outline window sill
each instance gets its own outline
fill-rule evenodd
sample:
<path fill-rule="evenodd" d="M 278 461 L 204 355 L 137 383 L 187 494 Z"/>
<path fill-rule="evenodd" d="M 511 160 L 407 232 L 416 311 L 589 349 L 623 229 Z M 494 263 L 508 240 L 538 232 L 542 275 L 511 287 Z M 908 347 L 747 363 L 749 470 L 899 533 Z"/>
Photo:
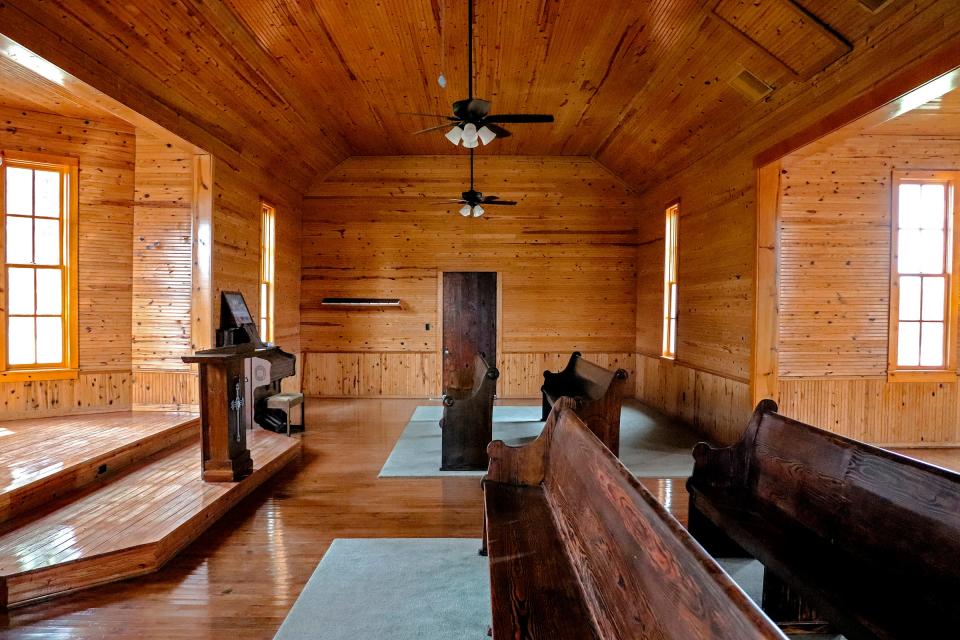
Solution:
<path fill-rule="evenodd" d="M 37 381 L 60 380 L 77 380 L 80 372 L 76 369 L 34 369 L 32 370 L 20 370 L 0 371 L 0 382 L 22 382 Z"/>
<path fill-rule="evenodd" d="M 938 382 L 955 383 L 959 379 L 956 370 L 900 370 L 898 371 L 888 371 L 887 378 L 887 382 L 928 382 L 926 383 Z"/>

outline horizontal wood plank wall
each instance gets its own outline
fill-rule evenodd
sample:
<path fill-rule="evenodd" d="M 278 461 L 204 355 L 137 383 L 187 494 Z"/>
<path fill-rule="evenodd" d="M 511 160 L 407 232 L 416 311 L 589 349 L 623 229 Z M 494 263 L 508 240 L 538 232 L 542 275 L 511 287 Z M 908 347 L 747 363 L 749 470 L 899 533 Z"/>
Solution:
<path fill-rule="evenodd" d="M 133 403 L 137 409 L 195 409 L 198 402 L 197 376 L 180 358 L 191 352 L 192 237 L 194 166 L 193 151 L 179 147 L 173 139 L 162 139 L 138 129 L 136 143 L 136 159 L 133 246 Z"/>
<path fill-rule="evenodd" d="M 0 149 L 25 151 L 75 157 L 79 159 L 79 366 L 81 373 L 78 380 L 43 382 L 0 383 L 0 391 L 3 395 L 3 415 L 8 418 L 59 415 L 76 411 L 121 410 L 130 408 L 132 263 L 135 138 L 133 129 L 115 124 L 0 107 Z"/>
<path fill-rule="evenodd" d="M 856 136 L 812 156 L 784 160 L 781 176 L 780 241 L 779 389 L 783 412 L 791 416 L 852 437 L 885 444 L 960 444 L 960 385 L 953 383 L 886 382 L 889 303 L 891 171 L 899 169 L 960 169 L 960 137 L 885 135 L 886 130 L 902 130 L 896 120 L 876 128 L 875 133 Z"/>
<path fill-rule="evenodd" d="M 736 441 L 750 416 L 749 401 L 749 384 L 682 365 L 668 359 L 636 354 L 636 397 L 646 404 L 657 408 L 670 416 L 678 418 L 707 434 L 718 443 L 728 444 Z"/>
<path fill-rule="evenodd" d="M 753 325 L 756 194 L 755 158 L 775 145 L 819 123 L 896 72 L 909 68 L 926 80 L 949 69 L 960 28 L 960 15 L 952 6 L 935 2 L 896 3 L 877 17 L 876 27 L 850 37 L 854 51 L 814 76 L 808 83 L 788 83 L 741 115 L 737 124 L 720 136 L 711 127 L 688 129 L 674 147 L 661 143 L 662 137 L 634 135 L 635 146 L 657 144 L 665 149 L 664 171 L 645 174 L 642 165 L 631 166 L 634 155 L 621 144 L 611 144 L 597 157 L 632 184 L 652 186 L 642 194 L 639 265 L 650 273 L 639 278 L 637 352 L 649 356 L 658 356 L 662 287 L 663 208 L 666 203 L 680 197 L 678 359 L 684 366 L 740 382 L 749 381 Z M 722 428 L 705 428 L 706 435 L 717 437 L 746 427 L 740 416 L 750 414 L 750 395 L 743 394 L 744 409 L 729 415 L 721 403 L 711 408 L 702 403 L 701 411 L 713 410 L 726 421 Z M 689 400 L 696 378 L 686 377 L 664 402 L 668 404 Z M 647 91 L 670 90 L 677 79 L 671 78 L 666 86 L 654 84 Z M 683 103 L 697 109 L 703 108 L 699 96 Z"/>
<path fill-rule="evenodd" d="M 629 362 L 634 342 L 636 224 L 635 199 L 621 183 L 593 160 L 576 157 L 479 157 L 477 163 L 477 189 L 521 202 L 517 207 L 489 207 L 482 219 L 464 219 L 456 213 L 458 206 L 445 202 L 467 188 L 467 157 L 352 157 L 332 172 L 304 201 L 302 312 L 303 351 L 309 351 L 306 390 L 328 396 L 340 383 L 334 368 L 340 366 L 351 395 L 425 396 L 440 393 L 436 358 L 439 350 L 438 273 L 445 271 L 497 271 L 501 273 L 502 313 L 501 395 L 536 395 L 546 362 L 558 362 L 575 350 Z M 320 300 L 325 297 L 397 297 L 402 308 L 362 309 L 324 308 Z M 414 367 L 411 374 L 393 373 L 407 363 Z"/>
<path fill-rule="evenodd" d="M 225 290 L 236 290 L 242 293 L 252 314 L 257 318 L 259 307 L 261 220 L 261 200 L 267 201 L 276 208 L 275 343 L 286 351 L 297 355 L 297 375 L 284 381 L 284 389 L 299 390 L 303 361 L 300 355 L 300 293 L 301 199 L 279 185 L 271 184 L 259 172 L 240 170 L 214 158 L 213 167 L 213 251 L 212 255 L 213 327 L 219 326 L 219 294 Z"/>

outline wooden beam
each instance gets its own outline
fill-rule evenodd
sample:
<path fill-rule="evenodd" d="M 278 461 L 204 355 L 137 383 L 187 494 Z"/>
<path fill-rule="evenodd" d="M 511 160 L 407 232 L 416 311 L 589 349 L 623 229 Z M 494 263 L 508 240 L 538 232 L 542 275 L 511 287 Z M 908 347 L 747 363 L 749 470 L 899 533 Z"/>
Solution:
<path fill-rule="evenodd" d="M 778 290 L 777 221 L 779 205 L 779 192 L 781 163 L 776 161 L 757 170 L 756 225 L 755 305 L 751 376 L 751 398 L 754 405 L 763 399 L 777 399 L 778 358 Z"/>

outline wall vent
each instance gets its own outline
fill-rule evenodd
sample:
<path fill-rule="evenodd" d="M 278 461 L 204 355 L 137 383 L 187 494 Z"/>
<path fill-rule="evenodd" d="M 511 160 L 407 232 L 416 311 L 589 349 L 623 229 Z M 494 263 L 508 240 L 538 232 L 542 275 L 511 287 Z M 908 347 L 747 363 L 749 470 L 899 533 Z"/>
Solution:
<path fill-rule="evenodd" d="M 873 13 L 877 13 L 888 5 L 893 1 L 891 0 L 859 0 L 859 3 L 865 8 Z"/>
<path fill-rule="evenodd" d="M 773 87 L 770 86 L 758 77 L 746 69 L 741 69 L 741 71 L 729 81 L 729 84 L 752 102 L 758 102 L 767 96 L 773 91 Z"/>

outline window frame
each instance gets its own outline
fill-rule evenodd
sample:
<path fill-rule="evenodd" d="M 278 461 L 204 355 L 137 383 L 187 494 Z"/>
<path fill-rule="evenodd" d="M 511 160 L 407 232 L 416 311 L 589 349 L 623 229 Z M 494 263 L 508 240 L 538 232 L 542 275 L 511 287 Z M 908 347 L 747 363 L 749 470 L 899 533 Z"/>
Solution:
<path fill-rule="evenodd" d="M 261 334 L 261 339 L 265 342 L 274 343 L 275 331 L 275 296 L 276 274 L 276 207 L 262 199 L 260 205 L 261 217 L 260 240 L 260 276 L 258 286 L 258 311 L 257 326 Z"/>
<path fill-rule="evenodd" d="M 958 255 L 956 196 L 957 189 L 960 184 L 960 170 L 912 170 L 893 170 L 891 175 L 890 204 L 890 251 L 887 379 L 891 382 L 955 382 L 957 378 L 957 322 L 958 284 L 955 276 L 960 270 Z M 902 183 L 940 183 L 946 185 L 946 215 L 944 267 L 945 289 L 944 328 L 944 357 L 942 366 L 898 366 L 899 330 L 900 275 L 898 265 L 899 231 L 899 190 Z"/>
<path fill-rule="evenodd" d="M 78 260 L 79 162 L 77 158 L 56 155 L 4 150 L 0 150 L 0 255 L 3 259 L 0 292 L 0 331 L 3 337 L 0 341 L 0 382 L 43 380 L 74 379 L 78 377 L 79 361 L 78 338 Z M 8 365 L 7 358 L 8 307 L 6 298 L 8 290 L 6 252 L 6 170 L 10 165 L 33 169 L 54 170 L 60 172 L 63 188 L 63 210 L 61 234 L 62 301 L 63 335 L 63 360 L 59 363 L 46 364 Z"/>
<path fill-rule="evenodd" d="M 664 211 L 664 259 L 662 333 L 661 357 L 665 359 L 676 360 L 677 356 L 679 305 L 678 299 L 679 289 L 678 275 L 679 255 L 678 251 L 679 243 L 680 200 L 678 199 L 666 204 Z M 673 349 L 670 348 L 672 338 Z"/>

